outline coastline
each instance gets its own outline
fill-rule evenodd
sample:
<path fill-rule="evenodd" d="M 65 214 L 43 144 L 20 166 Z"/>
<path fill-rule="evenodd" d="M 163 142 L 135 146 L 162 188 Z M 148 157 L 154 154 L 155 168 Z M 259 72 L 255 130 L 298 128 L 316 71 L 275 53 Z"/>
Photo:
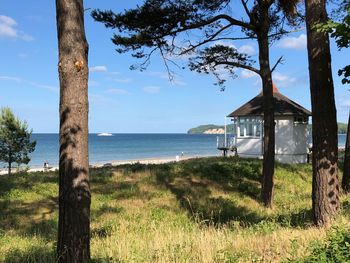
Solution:
<path fill-rule="evenodd" d="M 138 163 L 143 164 L 161 164 L 174 162 L 181 161 L 198 158 L 215 157 L 221 155 L 188 155 L 184 156 L 179 156 L 178 160 L 176 157 L 178 156 L 172 157 L 167 157 L 147 158 L 127 160 L 113 160 L 105 162 L 92 163 L 90 164 L 90 168 L 94 168 L 111 167 L 121 165 L 130 164 L 134 164 Z M 47 172 L 52 171 L 50 172 L 57 171 L 59 168 L 57 164 L 46 169 L 42 167 L 31 167 L 27 170 L 26 167 L 21 167 L 19 172 L 17 168 L 13 168 L 13 173 L 20 172 L 20 171 L 35 172 Z M 7 169 L 0 169 L 0 175 L 4 175 L 8 173 Z"/>

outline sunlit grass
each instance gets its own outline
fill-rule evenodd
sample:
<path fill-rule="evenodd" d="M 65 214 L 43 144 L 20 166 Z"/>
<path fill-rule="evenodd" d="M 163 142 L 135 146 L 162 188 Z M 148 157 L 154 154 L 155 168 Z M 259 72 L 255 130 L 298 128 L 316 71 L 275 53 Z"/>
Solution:
<path fill-rule="evenodd" d="M 311 222 L 311 165 L 287 165 L 277 164 L 275 180 L 275 207 L 271 210 L 266 209 L 259 203 L 261 166 L 261 161 L 232 158 L 203 158 L 174 163 L 158 165 L 144 165 L 138 164 L 107 168 L 92 169 L 90 172 L 92 196 L 91 215 L 91 249 L 93 262 L 264 262 L 277 262 L 298 259 L 311 253 L 310 242 L 323 242 L 328 230 L 313 228 Z M 0 262 L 54 262 L 54 255 L 57 230 L 57 173 L 33 173 L 0 176 Z M 348 214 L 350 199 L 343 196 L 343 212 L 334 224 L 344 228 L 349 225 Z"/>

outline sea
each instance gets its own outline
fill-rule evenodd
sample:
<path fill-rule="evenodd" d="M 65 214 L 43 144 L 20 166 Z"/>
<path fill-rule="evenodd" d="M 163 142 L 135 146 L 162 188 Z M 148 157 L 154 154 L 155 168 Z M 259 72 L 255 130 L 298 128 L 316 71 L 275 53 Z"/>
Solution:
<path fill-rule="evenodd" d="M 89 156 L 90 164 L 102 164 L 114 161 L 134 161 L 146 159 L 171 158 L 176 158 L 176 156 L 192 157 L 201 156 L 217 156 L 221 153 L 216 149 L 217 135 L 209 134 L 114 134 L 111 136 L 99 136 L 96 134 L 89 134 Z M 28 166 L 35 168 L 39 168 L 43 167 L 44 162 L 48 162 L 50 166 L 58 166 L 59 154 L 59 138 L 58 134 L 33 134 L 31 138 L 37 141 L 36 150 L 30 155 L 31 160 Z M 339 146 L 345 146 L 346 134 L 339 134 L 338 137 Z"/>

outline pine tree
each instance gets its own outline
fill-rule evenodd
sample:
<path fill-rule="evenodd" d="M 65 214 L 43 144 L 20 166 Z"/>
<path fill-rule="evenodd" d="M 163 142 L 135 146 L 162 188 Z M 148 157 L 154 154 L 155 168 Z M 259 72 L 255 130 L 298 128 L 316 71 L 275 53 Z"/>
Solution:
<path fill-rule="evenodd" d="M 331 58 L 328 33 L 318 31 L 316 25 L 327 22 L 326 0 L 305 0 L 306 10 L 307 42 L 309 66 L 310 88 L 313 118 L 312 127 L 312 135 L 313 145 L 312 154 L 313 176 L 312 199 L 313 220 L 317 226 L 321 226 L 329 224 L 339 208 L 338 156 L 337 123 L 333 81 L 331 67 Z"/>
<path fill-rule="evenodd" d="M 90 208 L 91 198 L 89 182 L 88 136 L 88 45 L 85 37 L 83 0 L 56 0 L 56 11 L 58 39 L 59 59 L 58 67 L 60 84 L 60 142 L 59 165 L 59 217 L 57 251 L 57 258 L 58 262 L 89 262 L 90 258 Z"/>
<path fill-rule="evenodd" d="M 114 35 L 112 41 L 118 46 L 117 51 L 121 53 L 130 51 L 135 58 L 145 59 L 138 67 L 142 70 L 148 65 L 152 54 L 158 49 L 169 72 L 169 63 L 172 57 L 180 56 L 189 54 L 194 55 L 189 64 L 190 69 L 198 72 L 213 73 L 217 79 L 218 85 L 224 85 L 225 79 L 221 77 L 219 72 L 224 70 L 234 77 L 236 68 L 241 68 L 252 71 L 260 76 L 262 81 L 264 101 L 264 131 L 263 174 L 261 198 L 266 207 L 272 207 L 273 201 L 273 184 L 275 147 L 273 91 L 271 74 L 281 60 L 280 58 L 274 66 L 270 67 L 269 44 L 287 33 L 284 25 L 295 26 L 299 20 L 296 6 L 299 0 L 267 0 L 255 1 L 243 0 L 239 1 L 221 0 L 208 1 L 204 0 L 146 0 L 142 5 L 122 13 L 115 13 L 108 11 L 94 10 L 92 15 L 95 20 L 102 22 L 108 27 L 119 30 Z M 252 39 L 258 41 L 259 51 L 259 68 L 254 67 L 255 61 L 246 54 L 240 52 L 232 44 L 235 40 Z M 245 17 L 233 16 L 231 10 L 240 8 Z M 189 36 L 190 32 L 203 33 L 201 38 L 194 40 Z M 230 45 L 223 45 L 221 41 L 226 41 Z M 235 29 L 240 30 L 240 34 Z"/>
<path fill-rule="evenodd" d="M 29 153 L 35 151 L 36 141 L 31 141 L 31 137 L 32 131 L 28 130 L 28 126 L 26 122 L 23 122 L 14 115 L 10 108 L 2 108 L 0 112 L 0 161 L 4 162 L 8 164 L 8 174 L 11 174 L 12 164 L 17 163 L 18 165 L 23 164 L 28 164 L 30 160 Z"/>

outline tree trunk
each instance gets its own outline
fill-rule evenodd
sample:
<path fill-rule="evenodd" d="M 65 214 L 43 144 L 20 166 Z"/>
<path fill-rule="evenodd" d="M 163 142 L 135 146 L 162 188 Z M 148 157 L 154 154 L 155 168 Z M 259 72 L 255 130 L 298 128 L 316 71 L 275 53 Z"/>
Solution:
<path fill-rule="evenodd" d="M 325 0 L 306 0 L 306 7 L 307 42 L 309 66 L 310 87 L 313 117 L 312 126 L 313 152 L 312 157 L 313 173 L 312 196 L 312 202 L 313 218 L 315 225 L 320 226 L 329 224 L 332 218 L 336 213 L 339 208 L 339 191 L 338 168 L 337 162 L 338 160 L 337 124 L 333 82 L 331 68 L 331 59 L 328 34 L 317 31 L 314 26 L 319 23 L 327 22 L 327 17 Z"/>
<path fill-rule="evenodd" d="M 273 89 L 270 65 L 269 62 L 269 54 L 268 31 L 268 17 L 266 12 L 266 26 L 262 25 L 262 30 L 258 35 L 259 53 L 260 75 L 262 80 L 263 92 L 264 125 L 263 152 L 263 166 L 261 196 L 262 201 L 266 207 L 272 208 L 273 206 L 274 171 L 275 147 L 275 131 L 274 110 Z"/>
<path fill-rule="evenodd" d="M 8 174 L 11 175 L 12 165 L 12 164 L 9 160 L 8 165 Z"/>
<path fill-rule="evenodd" d="M 85 37 L 83 0 L 56 0 L 56 13 L 58 37 L 59 57 L 59 62 L 58 66 L 60 85 L 60 148 L 59 171 L 59 215 L 57 257 L 58 262 L 89 262 L 90 258 L 90 207 L 91 199 L 89 183 L 88 137 L 88 45 Z"/>
<path fill-rule="evenodd" d="M 347 133 L 345 149 L 344 162 L 344 167 L 342 183 L 342 188 L 344 193 L 348 194 L 350 191 L 350 111 L 349 113 L 349 117 L 347 129 Z"/>

